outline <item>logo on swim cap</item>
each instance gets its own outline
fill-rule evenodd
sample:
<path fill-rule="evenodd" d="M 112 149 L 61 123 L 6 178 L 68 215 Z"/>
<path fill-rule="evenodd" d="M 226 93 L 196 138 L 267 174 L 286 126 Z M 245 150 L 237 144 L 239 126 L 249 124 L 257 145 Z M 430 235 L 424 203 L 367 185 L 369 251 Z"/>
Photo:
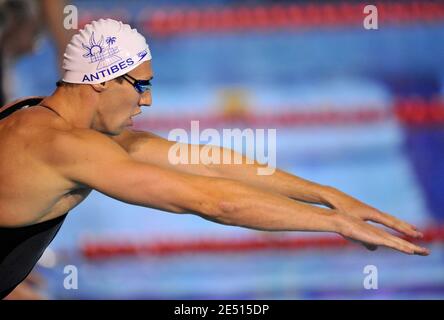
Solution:
<path fill-rule="evenodd" d="M 144 50 L 138 53 L 139 61 L 143 59 L 148 53 L 147 50 Z"/>
<path fill-rule="evenodd" d="M 123 59 L 117 55 L 119 52 L 119 47 L 111 47 L 111 44 L 116 41 L 116 37 L 108 37 L 106 41 L 109 46 L 102 46 L 104 39 L 103 34 L 100 40 L 97 44 L 94 36 L 94 32 L 93 32 L 89 42 L 89 46 L 82 43 L 82 45 L 86 52 L 82 57 L 90 58 L 90 63 L 94 63 L 98 62 L 97 69 L 98 70 L 105 68 Z"/>
<path fill-rule="evenodd" d="M 109 37 L 106 39 L 106 43 L 109 45 L 114 44 L 116 41 L 116 37 Z"/>
<path fill-rule="evenodd" d="M 130 71 L 146 61 L 151 60 L 151 53 L 144 37 L 134 29 L 128 25 L 121 22 L 110 19 L 101 19 L 97 21 L 93 21 L 72 38 L 65 52 L 63 66 L 64 71 L 63 81 L 70 83 L 99 83 L 116 78 Z"/>

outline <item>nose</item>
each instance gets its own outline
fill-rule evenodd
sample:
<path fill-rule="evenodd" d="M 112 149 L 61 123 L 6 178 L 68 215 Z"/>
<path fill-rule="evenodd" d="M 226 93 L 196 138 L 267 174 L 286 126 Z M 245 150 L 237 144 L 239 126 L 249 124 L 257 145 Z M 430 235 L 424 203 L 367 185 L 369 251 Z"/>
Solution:
<path fill-rule="evenodd" d="M 151 91 L 149 90 L 145 92 L 141 95 L 139 102 L 139 106 L 151 106 L 152 102 L 152 98 Z"/>

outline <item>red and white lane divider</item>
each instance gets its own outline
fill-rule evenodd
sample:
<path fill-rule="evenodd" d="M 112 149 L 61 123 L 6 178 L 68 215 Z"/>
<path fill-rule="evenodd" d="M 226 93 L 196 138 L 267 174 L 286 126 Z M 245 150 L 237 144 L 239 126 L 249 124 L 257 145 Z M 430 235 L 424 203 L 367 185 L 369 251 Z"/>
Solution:
<path fill-rule="evenodd" d="M 153 36 L 167 36 L 177 34 L 203 32 L 236 32 L 248 30 L 303 29 L 307 28 L 341 26 L 362 26 L 363 18 L 363 10 L 366 4 L 355 4 L 345 1 L 340 3 L 328 4 L 270 5 L 237 6 L 229 7 L 213 7 L 200 9 L 196 8 L 172 8 L 147 11 L 142 15 L 141 24 L 144 32 Z M 414 22 L 431 22 L 444 20 L 444 3 L 436 1 L 401 1 L 393 3 L 382 2 L 371 3 L 377 6 L 380 24 L 402 24 Z"/>
<path fill-rule="evenodd" d="M 263 31 L 281 29 L 297 30 L 310 28 L 342 26 L 362 26 L 364 14 L 363 10 L 367 3 L 352 3 L 347 1 L 332 3 L 323 3 L 256 5 L 221 6 L 217 7 L 170 6 L 162 8 L 141 7 L 136 17 L 127 9 L 105 9 L 83 10 L 80 22 L 81 28 L 92 20 L 96 20 L 105 16 L 128 21 L 136 21 L 139 29 L 152 37 L 161 37 L 182 34 L 188 34 L 206 32 L 239 32 L 253 30 Z M 385 25 L 390 24 L 427 23 L 442 22 L 444 18 L 444 3 L 440 1 L 410 1 L 406 0 L 394 2 L 372 2 L 378 9 L 379 22 Z"/>
<path fill-rule="evenodd" d="M 286 238 L 274 237 L 268 234 L 254 237 L 231 239 L 219 239 L 215 238 L 201 239 L 183 239 L 164 241 L 154 241 L 152 240 L 144 242 L 103 240 L 104 241 L 86 241 L 81 246 L 81 253 L 88 259 L 106 259 L 118 257 L 145 256 L 165 256 L 183 254 L 238 253 L 251 252 L 267 250 L 289 250 L 293 251 L 312 250 L 328 250 L 348 247 L 352 248 L 357 246 L 339 236 L 305 237 L 284 237 Z M 425 237 L 419 241 L 414 241 L 428 244 L 437 243 L 444 243 L 444 226 L 427 228 L 423 233 Z"/>
<path fill-rule="evenodd" d="M 427 126 L 440 125 L 444 124 L 444 100 L 435 99 L 430 101 L 419 99 L 398 99 L 395 103 L 393 107 L 385 109 L 360 106 L 356 106 L 355 110 L 330 111 L 289 111 L 271 114 L 257 114 L 247 111 L 236 115 L 230 114 L 226 115 L 222 114 L 204 115 L 199 114 L 193 115 L 175 116 L 151 116 L 136 121 L 135 127 L 139 129 L 162 130 L 169 130 L 175 128 L 188 128 L 192 120 L 198 120 L 201 127 L 206 127 L 210 128 L 239 126 L 241 127 L 284 128 L 313 126 L 362 125 L 383 122 L 381 121 L 395 120 L 405 125 L 418 126 Z M 255 108 L 249 108 L 251 111 Z M 293 108 L 297 110 L 299 107 Z"/>

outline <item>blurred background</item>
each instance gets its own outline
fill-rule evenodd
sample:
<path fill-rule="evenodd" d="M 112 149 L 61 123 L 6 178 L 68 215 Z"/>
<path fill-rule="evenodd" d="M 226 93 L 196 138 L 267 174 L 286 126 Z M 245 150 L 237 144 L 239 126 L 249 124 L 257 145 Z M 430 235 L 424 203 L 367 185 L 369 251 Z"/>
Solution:
<path fill-rule="evenodd" d="M 383 248 L 371 253 L 354 244 L 346 244 L 336 235 L 303 233 L 268 233 L 219 225 L 191 215 L 176 215 L 124 204 L 96 192 L 71 212 L 61 230 L 37 268 L 46 280 L 45 294 L 55 299 L 442 299 L 444 295 L 443 221 L 444 217 L 444 1 L 372 1 L 378 10 L 378 30 L 366 30 L 363 26 L 365 1 L 239 1 L 219 0 L 109 1 L 79 0 L 66 2 L 78 8 L 80 27 L 94 19 L 111 17 L 129 23 L 146 36 L 153 55 L 153 106 L 145 111 L 134 127 L 154 132 L 166 138 L 172 128 L 190 129 L 190 120 L 200 120 L 200 128 L 252 128 L 277 129 L 277 166 L 304 178 L 336 187 L 371 205 L 417 225 L 427 233 L 424 242 L 433 251 L 429 257 L 407 256 Z M 60 54 L 64 38 L 49 28 L 42 28 L 41 21 L 28 27 L 23 42 L 32 48 L 10 53 L 12 45 L 5 45 L 7 34 L 17 41 L 20 26 L 32 23 L 32 10 L 26 16 L 14 19 L 9 28 L 2 24 L 3 79 L 6 101 L 25 96 L 51 94 L 59 77 Z M 65 265 L 75 265 L 78 270 L 78 290 L 66 290 L 63 285 Z M 378 271 L 378 290 L 366 290 L 363 285 L 366 265 L 375 265 Z M 37 1 L 24 1 L 31 6 L 39 6 Z"/>

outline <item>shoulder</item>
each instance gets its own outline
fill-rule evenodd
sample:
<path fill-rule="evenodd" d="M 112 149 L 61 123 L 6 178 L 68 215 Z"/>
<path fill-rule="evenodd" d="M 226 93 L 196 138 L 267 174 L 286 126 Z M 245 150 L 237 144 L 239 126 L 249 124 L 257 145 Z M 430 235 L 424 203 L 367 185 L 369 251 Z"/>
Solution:
<path fill-rule="evenodd" d="M 122 147 L 107 135 L 91 129 L 85 129 L 73 128 L 70 130 L 64 131 L 56 130 L 53 134 L 51 143 L 55 152 L 57 152 L 62 159 L 67 156 L 73 159 L 79 159 L 92 160 L 91 157 L 98 158 L 111 157 L 109 156 L 118 157 L 123 157 L 128 155 Z"/>
<path fill-rule="evenodd" d="M 68 166 L 80 166 L 86 161 L 109 161 L 116 159 L 128 157 L 127 152 L 108 136 L 100 132 L 90 129 L 77 128 L 73 127 L 64 121 L 50 114 L 40 114 L 46 111 L 42 110 L 31 115 L 30 114 L 22 116 L 19 120 L 18 128 L 14 128 L 15 133 L 11 138 L 22 146 L 31 157 L 44 164 L 52 168 L 62 168 Z"/>
<path fill-rule="evenodd" d="M 111 138 L 130 154 L 138 149 L 143 145 L 151 141 L 156 140 L 163 140 L 163 138 L 150 132 L 146 131 L 141 131 L 130 129 L 125 129 L 122 133 Z"/>
<path fill-rule="evenodd" d="M 127 152 L 109 137 L 99 132 L 89 129 L 76 129 L 78 128 L 67 131 L 59 131 L 55 130 L 47 140 L 47 146 L 39 148 L 39 160 L 65 178 L 87 185 L 95 186 L 91 182 L 92 177 L 99 177 L 96 179 L 107 179 L 113 176 L 116 172 L 122 172 L 118 168 L 124 168 L 127 163 L 131 161 Z"/>
<path fill-rule="evenodd" d="M 31 134 L 35 131 L 44 130 L 49 130 L 52 128 L 62 130 L 70 130 L 70 125 L 54 113 L 47 109 L 38 105 L 30 107 L 24 108 L 14 111 L 2 120 L 2 124 L 8 127 L 9 131 L 13 131 L 15 134 L 22 133 L 26 134 L 27 133 Z M 9 108 L 15 108 L 13 106 Z M 7 110 L 8 108 L 3 109 Z"/>

